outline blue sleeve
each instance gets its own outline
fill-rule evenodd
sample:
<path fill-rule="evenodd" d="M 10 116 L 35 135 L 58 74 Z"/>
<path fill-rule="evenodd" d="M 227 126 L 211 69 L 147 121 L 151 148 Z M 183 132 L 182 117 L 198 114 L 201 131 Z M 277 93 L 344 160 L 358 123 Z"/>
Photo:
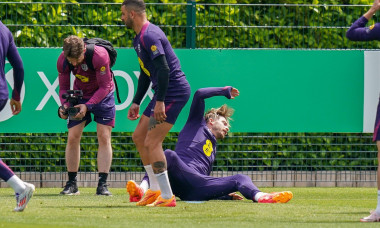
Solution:
<path fill-rule="evenodd" d="M 20 95 L 22 86 L 24 79 L 24 70 L 22 61 L 20 56 L 18 52 L 12 36 L 10 32 L 10 39 L 9 37 L 10 42 L 7 54 L 7 58 L 13 68 L 14 86 L 13 88 L 12 97 L 14 100 L 19 101 L 20 99 Z"/>
<path fill-rule="evenodd" d="M 380 23 L 377 23 L 369 27 L 365 27 L 368 22 L 368 20 L 363 16 L 362 16 L 352 24 L 350 28 L 347 30 L 346 35 L 347 38 L 352 41 L 363 41 L 380 40 Z"/>
<path fill-rule="evenodd" d="M 189 116 L 186 124 L 193 122 L 199 124 L 203 119 L 204 114 L 205 110 L 205 99 L 216 96 L 224 96 L 229 99 L 231 98 L 231 91 L 232 87 L 230 86 L 226 86 L 228 87 L 215 87 L 203 88 L 199 89 L 195 92 L 190 110 Z"/>

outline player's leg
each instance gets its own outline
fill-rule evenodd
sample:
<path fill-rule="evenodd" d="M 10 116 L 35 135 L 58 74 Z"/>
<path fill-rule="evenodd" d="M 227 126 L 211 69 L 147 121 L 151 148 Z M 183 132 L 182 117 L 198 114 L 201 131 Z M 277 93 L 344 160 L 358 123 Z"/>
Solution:
<path fill-rule="evenodd" d="M 194 181 L 198 183 L 197 188 L 187 195 L 185 200 L 206 200 L 217 199 L 222 197 L 224 198 L 231 193 L 238 191 L 246 198 L 251 200 L 255 202 L 266 203 L 285 203 L 289 201 L 293 196 L 292 192 L 285 191 L 287 192 L 265 193 L 261 192 L 253 183 L 251 179 L 248 176 L 240 174 L 231 176 L 219 178 L 201 175 L 198 180 L 194 178 Z"/>
<path fill-rule="evenodd" d="M 375 124 L 374 128 L 373 141 L 376 141 L 378 153 L 378 158 L 377 177 L 377 190 L 378 194 L 377 206 L 376 210 L 372 211 L 369 216 L 360 219 L 361 222 L 380 222 L 380 168 L 379 170 L 380 164 L 380 99 L 377 107 L 377 111 Z"/>
<path fill-rule="evenodd" d="M 146 194 L 149 195 L 154 196 L 160 194 L 158 191 L 160 190 L 158 183 L 154 174 L 152 166 L 150 160 L 148 151 L 145 145 L 145 141 L 148 133 L 149 124 L 151 112 L 152 111 L 155 104 L 155 100 L 153 98 L 144 111 L 136 128 L 134 134 L 133 132 L 132 138 L 139 152 L 142 162 L 150 180 L 150 190 L 149 192 L 153 194 Z M 150 199 L 149 202 L 151 201 Z"/>
<path fill-rule="evenodd" d="M 174 193 L 181 198 L 182 195 L 186 195 L 188 191 L 192 189 L 192 186 L 189 186 L 190 181 L 192 176 L 196 176 L 197 174 L 195 170 L 191 168 L 181 160 L 176 152 L 171 150 L 167 149 L 164 153 L 167 163 L 167 169 L 169 180 L 170 178 L 171 187 Z M 176 199 L 174 194 L 170 199 L 166 199 L 161 196 L 159 196 L 155 202 L 146 206 L 159 207 L 172 207 L 176 206 Z"/>
<path fill-rule="evenodd" d="M 151 111 L 150 119 L 149 128 L 147 136 L 145 140 L 145 145 L 147 148 L 149 153 L 150 159 L 155 175 L 160 186 L 161 192 L 161 197 L 153 204 L 156 206 L 160 205 L 163 206 L 175 206 L 175 197 L 172 192 L 169 180 L 166 161 L 162 147 L 162 143 L 167 134 L 175 123 L 181 111 L 186 104 L 190 96 L 190 86 L 184 86 L 181 95 L 175 94 L 169 95 L 169 92 L 165 98 L 165 106 L 166 120 L 163 122 L 159 122 L 154 119 L 153 115 L 153 111 Z M 167 202 L 169 199 L 170 203 Z M 155 99 L 151 100 L 154 101 Z"/>
<path fill-rule="evenodd" d="M 103 195 L 108 196 L 112 195 L 107 186 L 107 180 L 111 165 L 112 161 L 112 156 L 111 135 L 112 129 L 115 125 L 115 116 L 116 112 L 115 101 L 114 97 L 113 92 L 107 95 L 102 101 L 92 107 L 91 112 L 94 116 L 94 121 L 97 122 L 97 129 L 98 147 L 97 160 L 99 176 L 97 189 L 96 191 L 96 195 Z"/>
<path fill-rule="evenodd" d="M 35 186 L 32 184 L 24 182 L 16 175 L 14 173 L 0 158 L 0 178 L 4 180 L 6 182 L 12 187 L 15 192 L 16 202 L 16 206 L 13 211 L 19 212 L 23 211 L 31 198 L 33 195 L 34 190 L 35 192 Z"/>
<path fill-rule="evenodd" d="M 13 189 L 15 193 L 16 201 L 16 208 L 14 208 L 14 211 L 19 212 L 23 211 L 28 203 L 33 194 L 35 187 L 33 184 L 31 184 L 24 182 L 16 175 L 14 173 L 0 158 L 0 178 L 2 179 L 10 185 Z M 7 103 L 8 99 L 3 99 L 5 100 L 0 100 L 0 112 L 1 112 Z"/>
<path fill-rule="evenodd" d="M 71 121 L 70 119 L 68 126 L 69 126 L 68 133 L 68 139 L 66 148 L 65 153 L 66 162 L 68 173 L 69 180 L 66 183 L 63 190 L 59 194 L 68 195 L 79 195 L 80 193 L 77 186 L 77 173 L 79 168 L 80 156 L 80 142 L 83 130 L 86 124 L 86 121 L 82 121 L 78 123 L 78 121 Z"/>
<path fill-rule="evenodd" d="M 145 170 L 150 180 L 150 184 L 149 188 L 145 193 L 144 197 L 135 204 L 138 206 L 144 206 L 148 204 L 153 203 L 161 193 L 159 185 L 153 171 L 152 165 L 150 164 L 150 160 L 147 148 L 146 148 L 144 143 L 148 132 L 149 120 L 146 114 L 147 110 L 149 110 L 150 104 L 147 108 L 144 113 L 141 117 L 139 122 L 132 136 L 134 142 L 142 160 Z"/>
<path fill-rule="evenodd" d="M 377 137 L 380 137 L 375 134 L 374 138 L 375 138 L 377 146 L 378 152 L 378 158 L 377 177 L 377 193 L 378 191 L 377 197 L 378 195 L 377 202 L 377 206 L 375 210 L 373 211 L 371 211 L 370 215 L 359 220 L 362 222 L 380 222 L 380 177 L 380 168 L 379 170 L 380 164 L 380 142 Z"/>
<path fill-rule="evenodd" d="M 143 196 L 147 191 L 149 189 L 150 181 L 147 173 L 146 172 L 140 184 L 138 184 L 133 180 L 129 180 L 126 185 L 126 190 L 130 197 L 130 202 L 136 202 L 140 201 Z M 165 150 L 164 153 L 166 157 L 167 163 L 167 168 L 168 172 L 174 172 L 174 174 L 182 171 L 182 169 L 180 170 L 175 170 L 173 171 L 172 167 L 176 168 L 176 161 L 177 163 L 178 159 L 177 153 L 171 150 Z M 175 195 L 175 191 L 177 189 L 175 189 L 172 184 L 171 186 Z M 171 156 L 173 152 L 175 156 Z M 177 185 L 180 182 L 176 181 Z"/>
<path fill-rule="evenodd" d="M 103 195 L 108 196 L 112 195 L 110 191 L 108 190 L 107 185 L 107 180 L 112 161 L 112 153 L 111 138 L 112 126 L 110 126 L 98 123 L 97 126 L 97 134 L 99 146 L 98 148 L 97 161 L 98 165 L 99 179 L 97 188 L 96 193 L 98 195 Z"/>
<path fill-rule="evenodd" d="M 188 100 L 190 95 L 190 87 L 185 87 L 180 95 L 173 96 L 167 95 L 165 98 L 165 112 L 167 117 L 165 122 L 157 122 L 154 118 L 153 112 L 156 102 L 155 96 L 151 101 L 144 113 L 145 116 L 149 116 L 148 129 L 144 143 L 144 145 L 147 150 L 149 157 L 149 161 L 152 166 L 153 170 L 161 191 L 161 197 L 154 205 L 158 206 L 158 202 L 162 206 L 175 206 L 175 198 L 172 192 L 167 172 L 166 161 L 162 147 L 162 143 L 168 133 L 176 121 L 176 119 Z M 151 186 L 152 186 L 153 180 L 148 172 Z M 166 203 L 167 199 L 171 201 L 171 203 Z"/>
<path fill-rule="evenodd" d="M 204 175 L 198 175 L 197 177 L 193 178 L 192 182 L 197 183 L 196 188 L 187 195 L 184 200 L 196 200 L 194 201 L 203 200 L 207 200 L 216 199 L 228 196 L 228 194 L 238 191 L 242 193 L 245 198 L 253 200 L 255 195 L 261 191 L 252 183 L 252 182 L 248 176 L 238 174 L 231 176 L 218 178 Z"/>
<path fill-rule="evenodd" d="M 150 123 L 148 132 L 144 143 L 147 150 L 149 154 L 149 159 L 151 163 L 153 169 L 154 175 L 156 178 L 161 191 L 161 197 L 165 200 L 172 200 L 174 197 L 171 188 L 167 172 L 167 165 L 165 156 L 162 147 L 162 143 L 170 129 L 171 129 L 173 125 L 166 122 L 159 123 L 151 116 Z"/>

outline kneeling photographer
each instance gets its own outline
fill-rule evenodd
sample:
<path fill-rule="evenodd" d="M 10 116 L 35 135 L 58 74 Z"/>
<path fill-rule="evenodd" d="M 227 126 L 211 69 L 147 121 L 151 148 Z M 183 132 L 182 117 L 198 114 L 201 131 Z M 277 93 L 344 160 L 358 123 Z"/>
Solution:
<path fill-rule="evenodd" d="M 77 174 L 79 169 L 80 157 L 80 142 L 84 127 L 94 120 L 97 124 L 98 151 L 97 158 L 97 163 L 99 175 L 99 180 L 96 195 L 112 195 L 107 188 L 107 180 L 112 160 L 111 133 L 115 123 L 115 110 L 114 85 L 111 68 L 116 59 L 116 52 L 110 53 L 108 48 L 113 46 L 109 43 L 103 46 L 91 43 L 94 39 L 88 40 L 84 40 L 76 36 L 70 36 L 64 39 L 63 51 L 60 55 L 57 62 L 57 69 L 59 73 L 59 94 L 62 106 L 58 108 L 58 116 L 63 119 L 67 119 L 68 135 L 68 139 L 66 149 L 66 161 L 68 173 L 68 180 L 60 194 L 67 195 L 80 195 L 77 184 Z M 70 88 L 70 76 L 71 72 L 75 77 L 72 91 Z"/>

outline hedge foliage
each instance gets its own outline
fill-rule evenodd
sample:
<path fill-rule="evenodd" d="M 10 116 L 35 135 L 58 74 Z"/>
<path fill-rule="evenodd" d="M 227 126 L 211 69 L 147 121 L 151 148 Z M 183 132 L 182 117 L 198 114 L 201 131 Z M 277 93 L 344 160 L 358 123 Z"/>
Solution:
<path fill-rule="evenodd" d="M 353 48 L 368 49 L 379 48 L 380 43 L 374 42 L 361 43 L 357 42 L 351 42 L 345 38 L 345 32 L 349 26 L 367 10 L 372 1 L 368 0 L 321 1 L 313 0 L 311 6 L 310 1 L 295 0 L 265 1 L 251 1 L 247 0 L 233 1 L 209 0 L 211 1 L 196 1 L 196 21 L 195 38 L 196 48 L 302 48 L 325 49 L 342 49 Z M 109 40 L 117 47 L 132 47 L 131 41 L 134 36 L 134 32 L 125 28 L 120 18 L 120 10 L 121 0 L 113 1 L 100 1 L 90 4 L 86 1 L 78 2 L 73 0 L 51 3 L 14 3 L 0 3 L 0 19 L 13 31 L 18 47 L 61 47 L 63 39 L 69 35 L 76 34 L 82 37 L 99 37 Z M 192 24 L 187 24 L 187 5 L 181 1 L 163 1 L 149 1 L 147 8 L 148 19 L 162 28 L 175 48 L 186 48 L 186 39 L 192 39 L 186 36 L 186 30 Z M 374 22 L 378 19 L 375 15 Z"/>
<path fill-rule="evenodd" d="M 229 137 L 219 143 L 217 148 L 218 154 L 214 169 L 220 171 L 247 171 L 280 170 L 314 171 L 323 170 L 376 170 L 377 165 L 376 154 L 376 146 L 372 141 L 372 134 L 345 133 L 244 133 L 231 133 Z M 65 170 L 65 149 L 68 136 L 64 133 L 58 134 L 50 134 L 24 133 L 22 134 L 0 134 L 0 158 L 6 158 L 6 162 L 18 171 L 60 172 Z M 112 133 L 113 156 L 112 171 L 142 171 L 142 165 L 137 151 L 131 139 L 131 133 Z M 85 132 L 82 138 L 80 171 L 96 172 L 96 160 L 97 142 L 96 133 Z M 178 133 L 170 133 L 164 142 L 164 148 L 174 150 Z"/>

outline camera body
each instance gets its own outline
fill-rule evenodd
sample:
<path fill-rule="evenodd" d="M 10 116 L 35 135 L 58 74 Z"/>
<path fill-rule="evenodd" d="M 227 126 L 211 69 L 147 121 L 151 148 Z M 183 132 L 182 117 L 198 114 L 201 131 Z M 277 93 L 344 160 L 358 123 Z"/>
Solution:
<path fill-rule="evenodd" d="M 81 110 L 79 108 L 75 107 L 74 106 L 79 104 L 79 100 L 82 99 L 83 95 L 83 94 L 82 90 L 67 90 L 65 94 L 62 94 L 62 98 L 66 100 L 66 103 L 70 104 L 68 105 L 70 106 L 65 109 L 64 106 L 61 106 L 61 109 L 64 110 L 64 114 L 69 116 L 69 119 L 72 120 L 79 120 L 73 117 Z"/>

